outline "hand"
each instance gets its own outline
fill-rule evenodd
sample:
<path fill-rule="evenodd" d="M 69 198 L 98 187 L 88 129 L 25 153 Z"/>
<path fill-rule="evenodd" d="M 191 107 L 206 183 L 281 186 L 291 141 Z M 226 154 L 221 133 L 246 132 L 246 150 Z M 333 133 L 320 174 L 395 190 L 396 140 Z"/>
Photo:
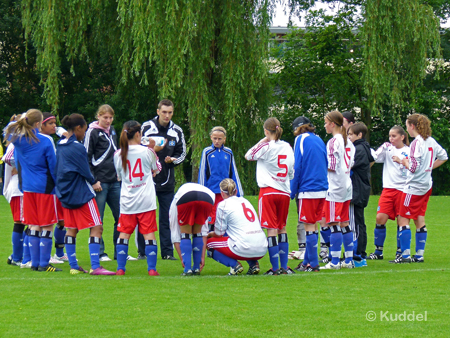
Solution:
<path fill-rule="evenodd" d="M 214 231 L 210 231 L 207 235 L 207 239 L 208 238 L 214 237 L 215 233 Z"/>
<path fill-rule="evenodd" d="M 11 172 L 11 176 L 17 175 L 18 173 L 17 169 L 14 167 Z"/>
<path fill-rule="evenodd" d="M 392 156 L 393 161 L 397 163 L 401 164 L 402 162 L 398 156 Z"/>
<path fill-rule="evenodd" d="M 165 161 L 165 163 L 171 163 L 177 160 L 177 158 L 166 156 Z"/>
<path fill-rule="evenodd" d="M 97 192 L 101 192 L 102 190 L 101 184 L 98 180 L 93 186 L 92 184 L 93 189 Z"/>
<path fill-rule="evenodd" d="M 202 256 L 200 266 L 200 271 L 202 271 L 205 265 L 205 258 L 206 257 Z"/>
<path fill-rule="evenodd" d="M 63 134 L 62 132 L 62 136 L 65 136 L 63 137 L 68 138 L 69 135 L 68 132 L 64 132 Z"/>
<path fill-rule="evenodd" d="M 157 174 L 157 171 L 156 170 L 152 170 L 152 175 L 154 178 Z"/>

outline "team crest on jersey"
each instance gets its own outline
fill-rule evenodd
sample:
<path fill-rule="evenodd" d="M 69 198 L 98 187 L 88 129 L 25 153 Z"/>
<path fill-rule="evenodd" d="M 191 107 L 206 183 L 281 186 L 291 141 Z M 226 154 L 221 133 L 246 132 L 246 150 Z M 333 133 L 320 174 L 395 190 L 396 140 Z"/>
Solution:
<path fill-rule="evenodd" d="M 173 140 L 169 141 L 169 146 L 175 146 L 175 142 L 176 141 Z"/>

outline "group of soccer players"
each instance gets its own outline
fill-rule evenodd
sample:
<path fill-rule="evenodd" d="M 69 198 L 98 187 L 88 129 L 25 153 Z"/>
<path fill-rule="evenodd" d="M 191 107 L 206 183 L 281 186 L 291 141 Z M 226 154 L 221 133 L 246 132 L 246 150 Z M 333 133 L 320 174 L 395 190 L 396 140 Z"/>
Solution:
<path fill-rule="evenodd" d="M 264 137 L 244 155 L 247 160 L 257 162 L 256 180 L 259 187 L 258 214 L 244 197 L 232 150 L 225 147 L 226 131 L 223 127 L 214 127 L 210 133 L 212 145 L 204 149 L 200 165 L 198 183 L 188 183 L 182 186 L 172 200 L 169 214 L 172 243 L 182 261 L 184 276 L 199 275 L 205 264 L 206 250 L 210 257 L 230 268 L 230 275 L 243 272 L 242 260 L 249 263 L 248 275 L 260 273 L 259 261 L 268 251 L 271 267 L 265 275 L 295 274 L 288 265 L 289 247 L 286 226 L 290 200 L 295 198 L 298 205 L 298 219 L 304 226 L 306 233 L 306 248 L 303 260 L 295 270 L 310 272 L 319 271 L 318 240 L 320 223 L 322 240 L 329 245 L 329 258 L 325 257 L 323 269 L 354 268 L 355 229 L 350 223 L 349 211 L 353 190 L 351 177 L 356 148 L 348 137 L 343 115 L 335 110 L 325 115 L 324 128 L 332 137 L 326 145 L 315 133 L 315 128 L 305 116 L 293 120 L 293 131 L 296 136 L 294 149 L 281 139 L 283 131 L 277 118 L 266 119 L 263 127 Z M 76 256 L 76 237 L 79 230 L 90 229 L 89 249 L 92 275 L 124 275 L 128 259 L 128 242 L 135 228 L 144 236 L 148 275 L 157 277 L 156 200 L 154 178 L 162 170 L 157 154 L 167 145 L 149 137 L 142 145 L 142 126 L 136 121 L 126 121 L 120 134 L 120 148 L 114 154 L 114 169 L 120 184 L 120 212 L 115 239 L 115 254 L 118 266 L 115 272 L 106 270 L 100 265 L 102 222 L 95 197 L 102 189 L 102 184 L 94 178 L 85 147 L 82 143 L 88 126 L 81 114 L 65 116 L 61 122 L 66 128 L 56 148 L 48 135 L 54 133 L 57 119 L 49 114 L 45 117 L 38 109 L 31 109 L 15 119 L 4 130 L 8 146 L 5 156 L 5 196 L 10 203 L 14 221 L 12 240 L 14 252 L 8 260 L 10 264 L 47 272 L 62 271 L 53 266 L 51 259 L 69 261 L 71 274 L 89 273 L 79 265 Z M 391 128 L 388 141 L 373 154 L 377 162 L 383 163 L 383 191 L 379 202 L 375 232 L 375 250 L 367 259 L 382 259 L 387 219 L 398 220 L 398 255 L 392 263 L 422 262 L 427 235 L 424 216 L 432 187 L 431 171 L 447 161 L 447 153 L 431 136 L 430 122 L 426 116 L 413 113 L 406 121 L 407 132 L 414 140 L 408 149 L 408 136 L 401 126 Z M 410 256 L 411 234 L 409 219 L 414 219 L 416 226 L 416 255 Z M 53 232 L 55 223 L 56 256 L 51 256 Z M 345 256 L 341 262 L 342 244 Z"/>

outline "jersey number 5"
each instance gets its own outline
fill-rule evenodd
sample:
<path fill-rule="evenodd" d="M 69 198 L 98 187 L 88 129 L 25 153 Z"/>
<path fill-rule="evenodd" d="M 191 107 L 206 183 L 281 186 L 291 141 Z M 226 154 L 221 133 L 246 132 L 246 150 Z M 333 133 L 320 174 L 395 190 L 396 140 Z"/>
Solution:
<path fill-rule="evenodd" d="M 131 184 L 132 181 L 132 177 L 139 177 L 141 182 L 144 176 L 144 172 L 143 174 L 141 159 L 139 157 L 136 162 L 134 166 L 133 170 L 131 170 L 131 164 L 129 160 L 127 160 L 128 169 L 129 173 L 129 178 Z"/>
<path fill-rule="evenodd" d="M 254 222 L 255 220 L 255 216 L 252 210 L 251 209 L 246 207 L 245 203 L 242 203 L 242 205 L 245 217 L 251 222 Z"/>
<path fill-rule="evenodd" d="M 350 153 L 351 149 L 349 148 L 345 148 L 345 154 L 344 156 L 345 162 L 347 169 L 349 169 L 350 163 Z"/>
<path fill-rule="evenodd" d="M 280 169 L 284 169 L 286 171 L 283 173 L 277 173 L 277 176 L 280 177 L 286 177 L 288 173 L 288 168 L 286 164 L 281 164 L 281 160 L 283 160 L 287 158 L 287 155 L 278 155 L 278 166 Z"/>

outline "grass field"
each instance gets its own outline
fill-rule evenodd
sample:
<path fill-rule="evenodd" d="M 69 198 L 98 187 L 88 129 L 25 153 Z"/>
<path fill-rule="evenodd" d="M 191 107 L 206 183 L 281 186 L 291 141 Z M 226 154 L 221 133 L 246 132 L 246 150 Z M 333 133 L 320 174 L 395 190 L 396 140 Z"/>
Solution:
<path fill-rule="evenodd" d="M 280 276 L 226 276 L 229 269 L 208 258 L 201 276 L 181 277 L 182 268 L 179 261 L 158 261 L 157 267 L 161 277 L 149 277 L 146 272 L 146 261 L 128 262 L 126 276 L 70 276 L 68 263 L 63 264 L 63 273 L 40 273 L 7 265 L 5 260 L 11 252 L 12 221 L 8 205 L 4 198 L 0 198 L 0 223 L 3 234 L 0 239 L 0 316 L 0 337 L 46 336 L 79 336 L 106 337 L 114 336 L 193 337 L 288 337 L 292 336 L 385 337 L 446 337 L 450 335 L 449 306 L 450 276 L 447 257 L 448 239 L 450 235 L 450 197 L 431 197 L 427 215 L 428 237 L 424 264 L 392 265 L 385 261 L 368 261 L 368 267 L 342 271 L 326 271 Z M 366 211 L 366 222 L 368 226 L 368 252 L 373 252 L 373 232 L 378 196 L 373 196 Z M 90 268 L 87 242 L 88 231 L 79 233 L 77 254 L 82 267 Z M 392 259 L 395 251 L 395 224 L 389 221 L 385 252 L 386 258 Z M 296 249 L 296 209 L 292 203 L 288 223 L 288 231 L 291 249 Z M 112 217 L 108 210 L 105 222 L 106 251 L 112 255 Z M 260 263 L 263 271 L 271 268 L 267 256 Z M 105 269 L 115 270 L 117 262 L 104 262 Z M 367 319 L 369 310 L 377 316 L 372 322 Z M 415 313 L 414 321 L 402 320 L 406 312 L 410 319 Z M 135 252 L 135 245 L 130 244 L 130 253 Z M 295 267 L 299 261 L 290 261 L 291 267 Z M 256 206 L 255 197 L 249 199 Z M 426 320 L 419 321 L 421 314 Z M 415 242 L 413 233 L 413 250 Z"/>

